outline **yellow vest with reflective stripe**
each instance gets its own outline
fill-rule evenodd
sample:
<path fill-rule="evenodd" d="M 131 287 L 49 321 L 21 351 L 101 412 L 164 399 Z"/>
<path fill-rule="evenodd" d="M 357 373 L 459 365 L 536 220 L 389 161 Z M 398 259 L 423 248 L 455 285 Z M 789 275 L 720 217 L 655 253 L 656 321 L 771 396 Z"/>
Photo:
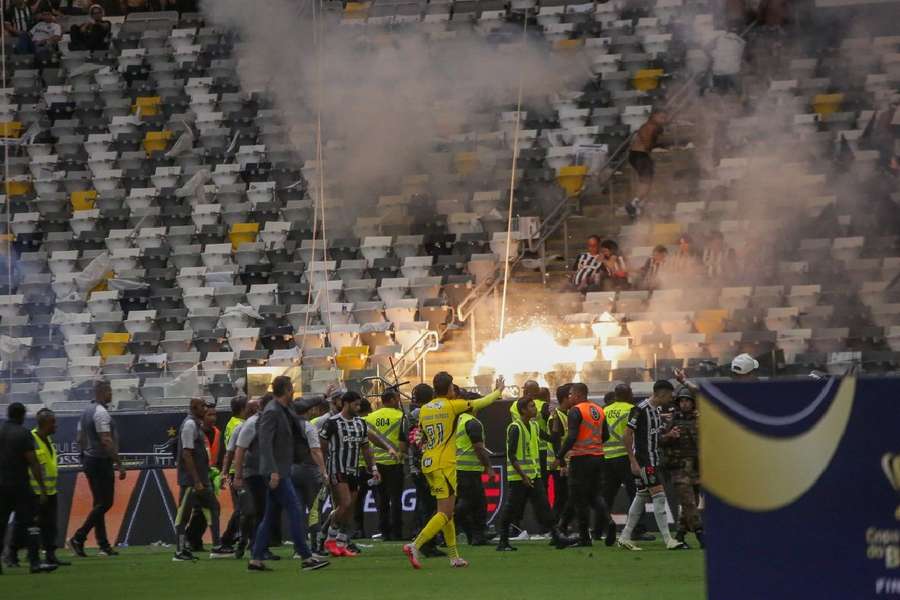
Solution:
<path fill-rule="evenodd" d="M 57 449 L 51 437 L 49 440 L 49 444 L 45 443 L 38 434 L 38 430 L 36 428 L 31 431 L 36 447 L 35 452 L 36 458 L 41 467 L 45 491 L 47 495 L 55 495 L 57 492 L 57 477 L 58 473 L 57 454 Z M 39 494 L 40 490 L 37 482 L 29 470 L 29 477 L 32 489 L 35 494 Z"/>
<path fill-rule="evenodd" d="M 366 422 L 375 429 L 392 444 L 397 448 L 400 441 L 400 432 L 403 413 L 400 409 L 384 407 L 373 412 L 365 417 Z M 388 452 L 374 445 L 373 450 L 376 464 L 392 465 L 396 465 L 400 462 L 391 457 Z"/>
<path fill-rule="evenodd" d="M 561 443 L 563 443 L 568 433 L 568 415 L 557 408 L 551 413 L 550 420 L 558 419 L 562 426 L 563 431 L 562 436 Z M 547 470 L 559 470 L 559 465 L 557 465 L 556 469 L 550 469 L 551 464 L 554 462 L 551 455 L 547 462 Z M 551 452 L 552 450 L 552 444 L 550 444 Z M 549 421 L 548 423 L 548 430 L 549 428 Z"/>
<path fill-rule="evenodd" d="M 540 432 L 544 433 L 549 438 L 549 425 L 542 415 L 542 410 L 546 403 L 545 401 L 538 399 L 533 399 L 537 412 L 536 418 L 532 419 L 532 423 L 536 423 Z M 539 450 L 544 450 L 548 452 L 553 452 L 552 443 L 538 438 L 538 446 Z M 517 402 L 513 401 L 510 407 L 510 411 L 513 421 L 521 419 L 518 409 Z"/>
<path fill-rule="evenodd" d="M 456 435 L 457 461 L 457 470 L 479 472 L 484 469 L 475 452 L 473 444 L 466 430 L 466 425 L 469 421 L 474 420 L 480 424 L 480 422 L 471 413 L 463 413 L 458 418 Z"/>
<path fill-rule="evenodd" d="M 610 435 L 609 439 L 604 444 L 604 454 L 606 459 L 618 458 L 627 454 L 624 445 L 623 438 L 625 430 L 627 426 L 628 417 L 633 405 L 629 403 L 616 401 L 603 408 L 605 413 Z"/>
<path fill-rule="evenodd" d="M 516 427 L 519 431 L 515 457 L 523 472 L 531 479 L 537 479 L 540 473 L 539 456 L 539 427 L 535 420 L 530 421 L 527 426 L 521 419 L 516 419 L 507 427 L 507 441 L 512 427 Z M 507 481 L 521 481 L 521 477 L 512 465 L 509 455 L 507 458 Z"/>

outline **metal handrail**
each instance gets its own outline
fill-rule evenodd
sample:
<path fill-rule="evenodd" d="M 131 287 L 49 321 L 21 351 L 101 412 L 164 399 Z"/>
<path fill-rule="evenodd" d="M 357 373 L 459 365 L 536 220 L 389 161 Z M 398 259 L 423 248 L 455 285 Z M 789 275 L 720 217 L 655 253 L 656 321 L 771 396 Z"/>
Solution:
<path fill-rule="evenodd" d="M 437 350 L 440 346 L 440 337 L 437 331 L 429 329 L 422 334 L 398 359 L 393 366 L 393 372 L 398 380 L 402 378 L 423 359 L 427 353 Z"/>
<path fill-rule="evenodd" d="M 502 265 L 498 265 L 493 275 L 480 283 L 464 298 L 455 311 L 459 321 L 464 321 L 469 318 L 476 307 L 484 297 L 491 293 L 502 279 Z M 557 204 L 541 222 L 541 232 L 538 238 L 537 246 L 546 242 L 570 216 L 570 199 L 567 197 Z M 601 172 L 611 167 L 605 177 L 599 185 L 601 189 L 607 186 L 615 175 L 618 168 L 625 162 L 627 155 L 622 152 L 629 147 L 637 131 L 634 131 L 612 152 L 599 170 Z M 704 72 L 700 71 L 692 74 L 679 89 L 674 92 L 662 108 L 668 112 L 676 112 L 683 107 L 677 105 L 681 100 L 682 94 L 690 88 Z M 510 263 L 509 267 L 510 273 L 524 256 L 524 249 L 520 249 L 519 253 Z M 756 21 L 747 26 L 739 37 L 744 38 L 755 27 Z"/>

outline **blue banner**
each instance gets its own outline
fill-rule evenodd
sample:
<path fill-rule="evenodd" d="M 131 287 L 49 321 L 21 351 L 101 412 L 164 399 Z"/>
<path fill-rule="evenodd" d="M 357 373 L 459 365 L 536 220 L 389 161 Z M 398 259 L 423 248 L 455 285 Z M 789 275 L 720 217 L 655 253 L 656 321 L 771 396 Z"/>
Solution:
<path fill-rule="evenodd" d="M 822 598 L 848 600 L 900 596 L 900 379 L 846 379 L 812 380 L 706 385 L 699 403 L 701 440 L 700 472 L 706 496 L 704 523 L 707 534 L 708 598 L 718 600 Z"/>

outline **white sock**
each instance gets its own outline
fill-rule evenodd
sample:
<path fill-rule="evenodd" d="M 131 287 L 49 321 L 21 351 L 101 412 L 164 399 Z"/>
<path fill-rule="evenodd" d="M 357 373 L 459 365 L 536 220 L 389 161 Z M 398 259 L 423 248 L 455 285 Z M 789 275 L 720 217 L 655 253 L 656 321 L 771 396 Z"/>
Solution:
<path fill-rule="evenodd" d="M 629 509 L 626 524 L 620 536 L 622 540 L 631 540 L 632 533 L 644 511 L 644 507 L 648 493 L 643 491 L 636 494 Z"/>
<path fill-rule="evenodd" d="M 652 498 L 655 518 L 658 527 L 664 541 L 668 545 L 672 540 L 672 539 L 669 529 L 666 510 L 666 498 L 664 493 L 660 492 L 661 493 L 654 494 Z"/>

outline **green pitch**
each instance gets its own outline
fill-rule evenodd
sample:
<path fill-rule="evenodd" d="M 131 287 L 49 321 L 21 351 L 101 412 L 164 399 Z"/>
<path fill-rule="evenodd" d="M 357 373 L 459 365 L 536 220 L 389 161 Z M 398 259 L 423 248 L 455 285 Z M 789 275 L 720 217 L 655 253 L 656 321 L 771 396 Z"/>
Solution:
<path fill-rule="evenodd" d="M 171 562 L 172 549 L 137 547 L 123 549 L 119 557 L 78 559 L 61 550 L 60 556 L 75 563 L 49 575 L 29 575 L 26 568 L 6 569 L 0 579 L 0 597 L 12 600 L 41 599 L 123 599 L 127 600 L 177 598 L 189 600 L 332 598 L 366 599 L 379 598 L 428 600 L 459 598 L 458 591 L 470 598 L 561 600 L 567 598 L 647 600 L 700 600 L 705 598 L 703 551 L 666 551 L 659 542 L 644 544 L 644 552 L 634 553 L 603 547 L 558 551 L 541 542 L 518 543 L 518 553 L 498 553 L 492 547 L 470 548 L 464 545 L 460 549 L 471 564 L 467 569 L 451 570 L 446 559 L 427 559 L 423 571 L 413 571 L 397 544 L 373 542 L 361 557 L 335 559 L 327 569 L 305 573 L 299 572 L 299 561 L 290 561 L 291 547 L 276 549 L 282 560 L 268 563 L 276 571 L 268 573 L 246 572 L 246 562 L 228 559 L 208 560 L 208 553 L 195 563 Z"/>

